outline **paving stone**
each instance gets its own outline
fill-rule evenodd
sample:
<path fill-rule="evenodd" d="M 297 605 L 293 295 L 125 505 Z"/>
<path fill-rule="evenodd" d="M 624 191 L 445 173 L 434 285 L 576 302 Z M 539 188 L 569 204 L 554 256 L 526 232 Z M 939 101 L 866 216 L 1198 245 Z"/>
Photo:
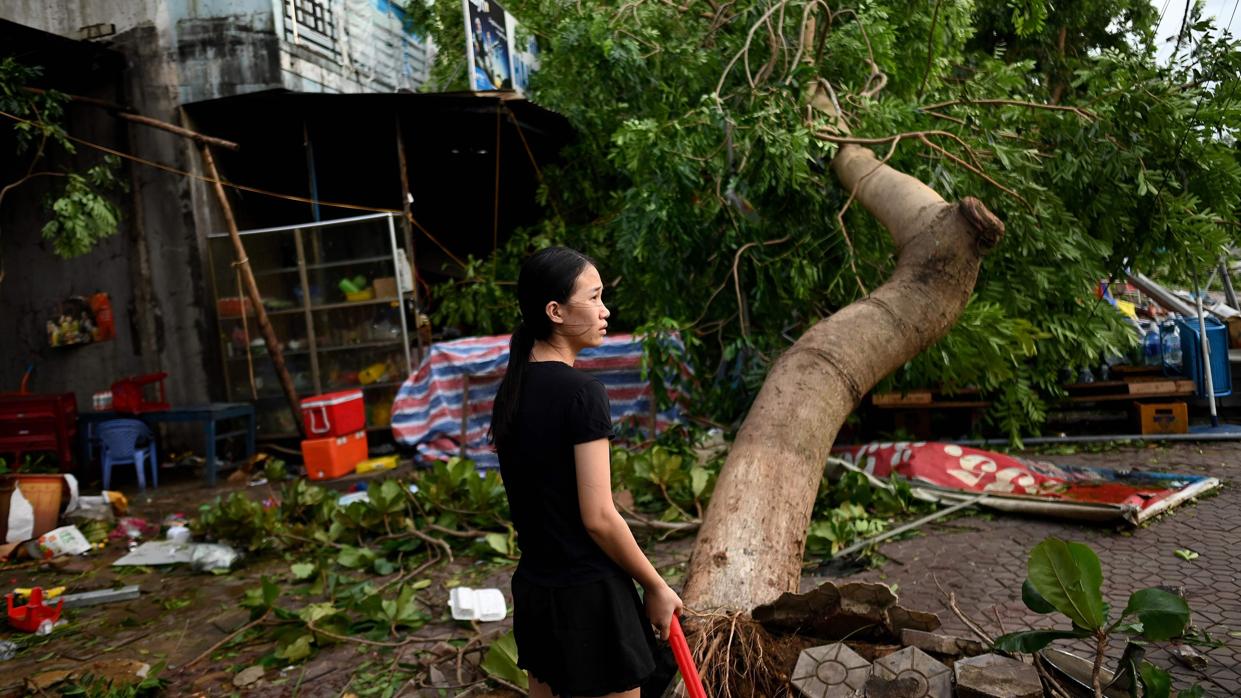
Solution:
<path fill-rule="evenodd" d="M 1037 671 L 1033 666 L 1013 659 L 994 654 L 987 654 L 955 662 L 954 667 L 958 698 L 1042 698 L 1043 688 Z"/>
<path fill-rule="evenodd" d="M 942 624 L 938 614 L 919 610 L 908 609 L 900 605 L 896 605 L 888 609 L 889 623 L 895 635 L 906 629 L 917 630 L 927 632 L 932 632 L 939 629 Z"/>
<path fill-rule="evenodd" d="M 855 695 L 863 688 L 870 670 L 870 663 L 841 642 L 806 649 L 800 654 L 792 676 L 792 682 L 806 698 L 847 698 Z"/>
<path fill-rule="evenodd" d="M 978 641 L 957 637 L 910 629 L 903 629 L 900 636 L 902 645 L 914 647 L 929 653 L 952 657 L 965 656 L 969 657 L 985 653 L 985 647 Z"/>
<path fill-rule="evenodd" d="M 891 681 L 897 679 L 914 679 L 917 683 L 915 691 L 909 695 L 913 698 L 952 698 L 951 673 L 949 669 L 916 647 L 908 647 L 876 661 L 872 669 L 873 676 Z"/>

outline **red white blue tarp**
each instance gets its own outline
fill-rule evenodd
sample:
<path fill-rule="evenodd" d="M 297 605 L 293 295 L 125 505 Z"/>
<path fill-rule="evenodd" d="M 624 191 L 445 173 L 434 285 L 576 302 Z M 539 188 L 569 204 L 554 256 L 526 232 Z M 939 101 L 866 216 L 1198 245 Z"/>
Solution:
<path fill-rule="evenodd" d="M 834 455 L 870 475 L 883 479 L 895 473 L 910 481 L 918 495 L 938 501 L 955 502 L 986 494 L 980 505 L 1007 511 L 1033 513 L 1061 518 L 1098 521 L 1123 520 L 1135 525 L 1180 503 L 1220 485 L 1217 479 L 1199 475 L 1068 465 L 1032 460 L 953 444 L 930 442 L 895 442 L 870 444 L 833 449 Z"/>
<path fill-rule="evenodd" d="M 482 468 L 498 467 L 498 460 L 487 439 L 493 402 L 508 363 L 510 335 L 467 338 L 433 344 L 417 371 L 403 383 L 393 403 L 391 426 L 397 442 L 415 447 L 421 458 L 443 460 L 462 454 L 463 415 L 465 455 Z M 613 422 L 649 429 L 652 413 L 652 390 L 641 374 L 642 339 L 629 334 L 605 336 L 603 345 L 580 352 L 574 367 L 591 374 L 603 382 L 609 397 Z M 656 428 L 660 430 L 681 419 L 675 406 L 656 415 Z M 679 337 L 664 340 L 680 345 Z"/>

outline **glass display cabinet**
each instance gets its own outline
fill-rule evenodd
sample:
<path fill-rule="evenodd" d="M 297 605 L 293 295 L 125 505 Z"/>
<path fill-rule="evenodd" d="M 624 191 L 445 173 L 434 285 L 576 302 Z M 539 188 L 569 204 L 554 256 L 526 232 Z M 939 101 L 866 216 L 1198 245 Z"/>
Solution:
<path fill-rule="evenodd" d="M 363 390 L 368 431 L 389 428 L 391 404 L 401 383 L 413 370 L 411 346 L 412 320 L 407 317 L 405 300 L 412 298 L 412 275 L 403 249 L 397 246 L 395 214 L 377 214 L 303 225 L 247 230 L 240 233 L 266 312 L 283 350 L 286 365 L 299 397 L 354 388 Z M 242 283 L 228 232 L 208 236 L 208 252 L 225 389 L 229 401 L 255 402 L 260 436 L 293 436 L 298 431 Z"/>

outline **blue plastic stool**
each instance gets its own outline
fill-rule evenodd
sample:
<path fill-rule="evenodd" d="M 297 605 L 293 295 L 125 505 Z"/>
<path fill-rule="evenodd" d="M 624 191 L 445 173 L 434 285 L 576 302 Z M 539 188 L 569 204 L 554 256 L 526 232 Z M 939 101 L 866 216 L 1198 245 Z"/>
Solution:
<path fill-rule="evenodd" d="M 134 463 L 136 470 L 137 478 L 140 489 L 145 490 L 144 462 L 149 460 L 151 465 L 152 487 L 158 487 L 158 461 L 153 438 L 146 424 L 141 421 L 133 419 L 114 419 L 99 424 L 96 429 L 96 434 L 102 445 L 101 455 L 104 491 L 109 489 L 112 467 L 116 464 Z M 145 446 L 138 447 L 139 440 L 145 441 Z"/>

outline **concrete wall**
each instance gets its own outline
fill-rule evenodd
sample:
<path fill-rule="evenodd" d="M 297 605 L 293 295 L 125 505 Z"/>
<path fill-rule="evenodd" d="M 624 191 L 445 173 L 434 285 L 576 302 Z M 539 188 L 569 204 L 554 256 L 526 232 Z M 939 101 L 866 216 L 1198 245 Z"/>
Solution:
<path fill-rule="evenodd" d="M 30 205 L 0 213 L 5 249 L 9 253 L 8 276 L 0 287 L 0 390 L 14 388 L 29 357 L 36 357 L 39 374 L 33 389 L 46 392 L 77 390 L 80 406 L 89 406 L 90 393 L 106 388 L 116 376 L 160 370 L 169 371 L 169 400 L 190 405 L 224 397 L 216 377 L 220 372 L 210 293 L 205 278 L 205 235 L 224 228 L 214 195 L 201 181 L 133 164 L 130 194 L 120 200 L 123 212 L 122 232 L 80 260 L 62 261 L 43 248 L 37 233 L 45 217 L 33 188 Z M 128 61 L 117 85 L 101 87 L 105 99 L 126 104 L 141 114 L 178 124 L 183 103 L 282 87 L 300 91 L 381 92 L 416 88 L 425 80 L 431 57 L 428 48 L 404 31 L 400 13 L 386 0 L 321 0 L 320 11 L 330 14 L 334 28 L 327 46 L 311 44 L 285 20 L 286 0 L 5 0 L 0 3 L 0 18 L 73 39 L 81 38 L 83 28 L 98 24 L 114 24 L 116 34 L 96 40 L 122 53 Z M 200 175 L 202 170 L 197 149 L 185 139 L 142 126 L 124 124 L 96 110 L 75 108 L 69 132 L 126 149 L 141 158 Z M 111 292 L 120 335 L 116 341 L 71 349 L 47 350 L 44 326 L 50 307 L 67 295 L 98 289 Z"/>

